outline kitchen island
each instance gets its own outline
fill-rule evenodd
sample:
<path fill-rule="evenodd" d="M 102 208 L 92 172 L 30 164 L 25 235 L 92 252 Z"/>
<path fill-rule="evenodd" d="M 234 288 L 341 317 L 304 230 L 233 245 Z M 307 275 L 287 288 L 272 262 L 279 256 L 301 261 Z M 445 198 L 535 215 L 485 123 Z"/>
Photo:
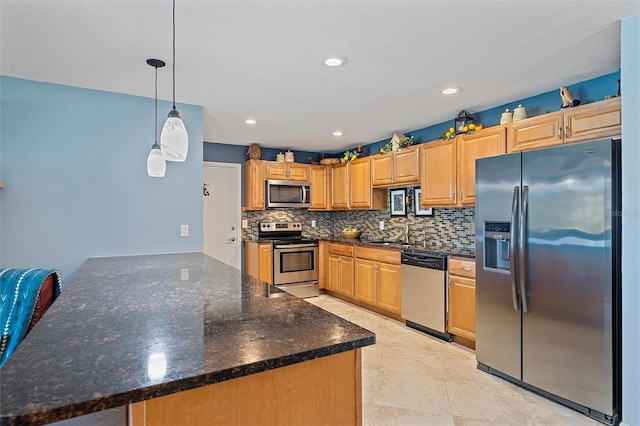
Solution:
<path fill-rule="evenodd" d="M 89 259 L 65 288 L 61 295 L 0 371 L 0 412 L 2 425 L 25 424 L 42 424 L 129 404 L 131 424 L 361 424 L 361 381 L 360 348 L 376 343 L 373 333 L 293 296 L 278 297 L 279 290 L 201 253 L 175 254 L 97 258 Z"/>

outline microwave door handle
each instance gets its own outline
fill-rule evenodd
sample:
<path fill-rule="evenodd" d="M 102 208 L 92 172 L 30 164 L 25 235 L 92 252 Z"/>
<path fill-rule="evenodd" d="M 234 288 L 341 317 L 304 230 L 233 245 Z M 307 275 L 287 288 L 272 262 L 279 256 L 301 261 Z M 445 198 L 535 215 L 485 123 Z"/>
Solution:
<path fill-rule="evenodd" d="M 511 224 L 509 248 L 510 260 L 510 273 L 512 296 L 513 307 L 515 311 L 519 311 L 519 306 L 517 286 L 517 262 L 516 249 L 518 242 L 518 234 L 520 230 L 518 224 L 519 212 L 520 186 L 514 186 L 513 195 L 511 217 Z"/>
<path fill-rule="evenodd" d="M 305 203 L 311 202 L 308 199 L 308 194 L 307 187 L 304 185 L 301 186 L 303 193 L 302 202 Z"/>

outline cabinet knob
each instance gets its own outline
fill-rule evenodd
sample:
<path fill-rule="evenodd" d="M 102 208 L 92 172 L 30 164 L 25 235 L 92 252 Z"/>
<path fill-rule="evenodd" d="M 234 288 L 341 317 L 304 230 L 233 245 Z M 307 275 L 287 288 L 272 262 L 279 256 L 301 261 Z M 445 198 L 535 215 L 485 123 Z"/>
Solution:
<path fill-rule="evenodd" d="M 460 268 L 464 271 L 470 271 L 473 269 L 470 267 L 464 267 L 464 266 Z"/>

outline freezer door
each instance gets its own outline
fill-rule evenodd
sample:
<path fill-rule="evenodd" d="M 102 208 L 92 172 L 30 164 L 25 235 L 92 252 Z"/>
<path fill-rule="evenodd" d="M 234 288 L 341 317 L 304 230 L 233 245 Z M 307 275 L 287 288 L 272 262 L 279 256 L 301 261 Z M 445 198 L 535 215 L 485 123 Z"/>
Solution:
<path fill-rule="evenodd" d="M 476 361 L 517 379 L 521 379 L 521 316 L 517 300 L 514 308 L 512 273 L 509 268 L 495 268 L 496 264 L 485 250 L 485 223 L 512 223 L 514 187 L 519 192 L 521 180 L 521 153 L 478 159 L 476 163 L 476 346 Z M 509 250 L 504 246 L 500 255 L 505 257 Z M 516 260 L 510 256 L 510 263 Z"/>
<path fill-rule="evenodd" d="M 526 223 L 526 292 L 528 312 L 523 313 L 523 381 L 548 392 L 606 414 L 612 413 L 612 244 L 611 211 L 612 182 L 611 173 L 611 139 L 523 152 L 523 187 L 528 189 L 528 212 L 524 212 Z"/>

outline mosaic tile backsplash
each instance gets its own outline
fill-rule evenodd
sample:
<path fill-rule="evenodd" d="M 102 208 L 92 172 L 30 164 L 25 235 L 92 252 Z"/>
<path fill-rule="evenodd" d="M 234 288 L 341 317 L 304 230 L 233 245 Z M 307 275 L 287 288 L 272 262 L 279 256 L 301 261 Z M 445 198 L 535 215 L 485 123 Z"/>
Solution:
<path fill-rule="evenodd" d="M 273 209 L 262 211 L 248 211 L 242 213 L 242 218 L 248 220 L 249 228 L 244 230 L 244 238 L 255 239 L 258 233 L 258 221 L 300 221 L 303 225 L 303 234 L 311 238 L 328 239 L 340 236 L 340 231 L 348 226 L 352 226 L 362 231 L 360 240 L 405 241 L 404 228 L 408 224 L 410 242 L 422 244 L 426 240 L 427 249 L 444 250 L 473 254 L 475 247 L 475 208 L 433 208 L 433 216 L 416 216 L 410 195 L 406 217 L 391 217 L 389 209 L 372 211 L 337 211 L 325 212 L 300 209 Z M 379 230 L 379 221 L 385 221 L 385 230 Z M 316 220 L 316 228 L 311 227 L 311 220 Z"/>

